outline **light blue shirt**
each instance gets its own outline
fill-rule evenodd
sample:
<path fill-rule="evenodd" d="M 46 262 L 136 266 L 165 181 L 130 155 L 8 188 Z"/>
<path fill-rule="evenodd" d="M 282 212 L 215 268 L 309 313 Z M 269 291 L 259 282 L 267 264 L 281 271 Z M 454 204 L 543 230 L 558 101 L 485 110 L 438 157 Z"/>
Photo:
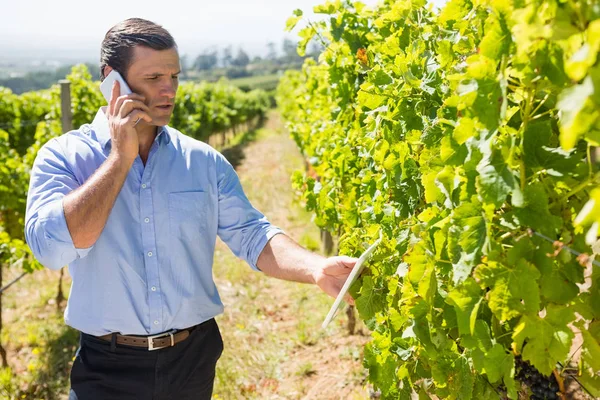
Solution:
<path fill-rule="evenodd" d="M 282 230 L 270 224 L 263 214 L 252 206 L 245 195 L 236 173 L 230 163 L 215 149 L 168 126 L 161 127 L 152 146 L 145 167 L 139 155 L 131 168 L 100 236 L 94 245 L 87 249 L 76 249 L 67 227 L 63 209 L 63 198 L 86 181 L 110 155 L 111 141 L 108 124 L 103 109 L 99 110 L 93 122 L 50 141 L 41 148 L 32 167 L 26 214 L 25 236 L 36 260 L 52 270 L 68 265 L 72 284 L 64 321 L 78 330 L 93 335 L 102 335 L 113 332 L 141 335 L 155 334 L 196 325 L 223 312 L 223 306 L 212 276 L 213 258 L 217 235 L 226 243 L 233 253 L 258 271 L 257 260 L 266 243 Z"/>

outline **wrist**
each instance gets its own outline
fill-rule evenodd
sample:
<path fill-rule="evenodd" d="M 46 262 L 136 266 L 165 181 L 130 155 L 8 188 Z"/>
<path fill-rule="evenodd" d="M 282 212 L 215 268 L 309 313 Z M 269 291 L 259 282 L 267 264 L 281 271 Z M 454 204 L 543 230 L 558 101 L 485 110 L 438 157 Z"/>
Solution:
<path fill-rule="evenodd" d="M 121 168 L 129 170 L 133 164 L 137 155 L 133 156 L 122 153 L 115 149 L 112 149 L 108 157 L 108 161 L 115 166 Z"/>
<path fill-rule="evenodd" d="M 310 275 L 311 282 L 310 283 L 318 285 L 319 279 L 320 281 L 322 274 L 323 276 L 323 270 L 325 266 L 325 261 L 326 263 L 327 259 L 322 257 L 319 257 L 316 261 L 313 268 L 311 268 Z"/>

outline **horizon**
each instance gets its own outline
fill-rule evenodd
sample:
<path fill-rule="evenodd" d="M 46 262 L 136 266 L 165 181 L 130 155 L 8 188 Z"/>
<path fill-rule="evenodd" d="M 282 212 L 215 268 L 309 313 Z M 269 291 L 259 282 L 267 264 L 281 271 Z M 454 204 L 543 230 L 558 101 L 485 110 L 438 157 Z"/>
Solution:
<path fill-rule="evenodd" d="M 285 23 L 295 9 L 302 9 L 305 18 L 313 21 L 326 17 L 312 13 L 313 6 L 325 3 L 321 0 L 295 0 L 291 2 L 276 0 L 264 0 L 253 4 L 240 0 L 225 0 L 218 2 L 199 1 L 193 4 L 185 4 L 179 1 L 170 2 L 168 8 L 164 9 L 164 3 L 153 0 L 145 1 L 143 10 L 134 4 L 110 1 L 101 3 L 103 8 L 94 9 L 95 17 L 89 19 L 89 12 L 80 11 L 82 6 L 75 0 L 59 0 L 49 3 L 38 0 L 26 2 L 12 2 L 3 6 L 4 16 L 0 29 L 0 50 L 3 55 L 0 66 L 11 62 L 60 61 L 98 62 L 100 45 L 106 31 L 115 24 L 125 19 L 135 16 L 151 20 L 165 27 L 174 36 L 181 54 L 193 58 L 204 51 L 214 47 L 221 49 L 231 46 L 234 52 L 241 48 L 252 57 L 266 55 L 268 42 L 274 42 L 279 53 L 284 39 L 298 40 L 297 32 L 306 22 L 301 22 L 292 33 L 284 32 Z M 374 0 L 362 0 L 367 6 L 372 7 L 380 1 Z M 430 0 L 436 6 L 442 6 L 447 0 Z M 115 12 L 115 3 L 121 8 Z M 31 8 L 39 11 L 32 15 Z"/>

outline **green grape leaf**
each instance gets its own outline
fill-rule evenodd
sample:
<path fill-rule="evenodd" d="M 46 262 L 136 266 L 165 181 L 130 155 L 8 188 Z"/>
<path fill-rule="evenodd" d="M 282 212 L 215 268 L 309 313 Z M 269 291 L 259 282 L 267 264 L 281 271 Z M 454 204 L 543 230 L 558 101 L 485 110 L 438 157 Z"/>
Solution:
<path fill-rule="evenodd" d="M 496 207 L 500 207 L 506 201 L 506 197 L 511 194 L 516 197 L 521 197 L 519 183 L 515 177 L 515 173 L 507 165 L 501 152 L 494 147 L 488 157 L 484 157 L 480 162 L 477 169 L 480 175 L 477 181 L 480 194 L 483 202 L 494 204 Z"/>
<path fill-rule="evenodd" d="M 363 106 L 371 110 L 375 110 L 385 102 L 386 98 L 373 92 L 369 91 L 362 90 L 358 92 L 358 102 Z"/>
<path fill-rule="evenodd" d="M 392 326 L 395 331 L 400 331 L 404 329 L 406 324 L 408 320 L 408 317 L 404 315 L 399 313 L 396 309 L 390 307 L 389 312 L 389 319 Z"/>
<path fill-rule="evenodd" d="M 559 304 L 565 304 L 575 298 L 579 293 L 579 288 L 565 273 L 565 268 L 572 268 L 572 263 L 566 266 L 562 266 L 557 263 L 551 262 L 550 268 L 543 271 L 540 281 L 541 294 L 549 301 Z"/>
<path fill-rule="evenodd" d="M 536 167 L 545 169 L 550 175 L 557 176 L 562 176 L 570 173 L 574 171 L 580 161 L 572 152 L 567 152 L 560 148 L 554 148 L 549 146 L 552 133 L 551 123 L 547 120 L 535 121 L 529 124 L 524 134 L 523 148 L 526 165 L 531 168 Z"/>
<path fill-rule="evenodd" d="M 319 14 L 334 14 L 340 9 L 341 3 L 339 0 L 335 1 L 328 0 L 325 4 L 314 6 L 313 11 L 314 13 Z"/>
<path fill-rule="evenodd" d="M 555 367 L 557 362 L 564 362 L 568 356 L 574 334 L 570 327 L 566 326 L 575 319 L 575 315 L 572 309 L 560 306 L 548 305 L 546 309 L 546 314 L 543 318 L 533 314 L 523 315 L 514 330 L 513 337 L 518 350 L 522 348 L 522 355 L 524 359 L 529 361 L 541 372 L 545 375 L 549 375 Z M 523 343 L 527 340 L 526 344 Z"/>
<path fill-rule="evenodd" d="M 500 321 L 506 321 L 519 316 L 524 313 L 534 313 L 539 311 L 540 303 L 539 285 L 538 281 L 540 274 L 536 267 L 524 260 L 519 260 L 518 263 L 512 266 L 507 266 L 497 262 L 491 261 L 478 267 L 475 272 L 475 276 L 479 281 L 481 286 L 490 288 L 488 295 L 488 305 Z"/>
<path fill-rule="evenodd" d="M 460 119 L 457 124 L 453 132 L 453 136 L 457 143 L 461 145 L 467 141 L 471 137 L 478 136 L 477 131 L 475 126 L 475 122 L 473 119 L 465 117 Z"/>
<path fill-rule="evenodd" d="M 454 60 L 454 53 L 452 49 L 452 43 L 447 40 L 442 40 L 437 43 L 437 58 L 442 68 L 445 68 L 450 65 Z"/>
<path fill-rule="evenodd" d="M 499 400 L 500 398 L 499 394 L 497 393 L 495 388 L 488 382 L 486 378 L 479 376 L 478 375 L 475 379 L 473 394 L 473 399 L 490 399 Z"/>
<path fill-rule="evenodd" d="M 369 370 L 369 379 L 373 382 L 385 393 L 389 393 L 393 388 L 395 381 L 395 362 L 388 348 L 378 348 L 376 340 L 366 344 L 364 352 L 365 352 L 364 358 L 366 366 Z"/>
<path fill-rule="evenodd" d="M 299 35 L 302 39 L 298 43 L 297 47 L 297 51 L 298 55 L 302 57 L 305 56 L 306 48 L 308 44 L 317 33 L 314 27 L 309 25 L 299 31 Z"/>
<path fill-rule="evenodd" d="M 360 296 L 355 301 L 356 307 L 361 317 L 366 321 L 375 317 L 376 313 L 384 309 L 385 303 L 385 295 L 382 289 L 376 288 L 375 289 L 373 280 L 371 276 L 365 276 L 360 291 Z"/>
<path fill-rule="evenodd" d="M 285 31 L 289 32 L 293 30 L 297 24 L 302 18 L 303 13 L 300 9 L 296 9 L 294 12 L 294 16 L 289 17 L 287 21 L 286 22 Z"/>
<path fill-rule="evenodd" d="M 450 0 L 442 10 L 438 18 L 438 22 L 442 25 L 448 24 L 448 22 L 459 21 L 463 19 L 467 14 L 470 10 L 469 3 L 465 0 Z"/>
<path fill-rule="evenodd" d="M 580 138 L 587 133 L 600 116 L 600 113 L 590 98 L 594 92 L 594 84 L 591 77 L 587 76 L 581 84 L 573 86 L 564 90 L 560 95 L 557 107 L 560 112 L 560 129 L 561 133 L 560 138 L 561 146 L 566 150 L 572 149 Z"/>
<path fill-rule="evenodd" d="M 418 294 L 426 301 L 430 304 L 433 305 L 435 295 L 437 292 L 437 283 L 435 271 L 435 266 L 429 265 L 425 270 L 423 276 L 418 285 Z"/>
<path fill-rule="evenodd" d="M 493 60 L 500 60 L 502 56 L 508 55 L 510 47 L 512 35 L 503 15 L 494 13 L 489 15 L 485 23 L 485 34 L 479 46 L 480 52 L 483 55 Z"/>
<path fill-rule="evenodd" d="M 581 47 L 574 53 L 565 65 L 565 70 L 571 79 L 575 81 L 579 81 L 587 75 L 588 69 L 596 63 L 598 52 L 600 48 L 600 20 L 595 20 L 590 23 L 586 30 L 586 41 L 583 42 Z"/>
<path fill-rule="evenodd" d="M 505 350 L 503 346 L 499 344 L 495 344 L 485 355 L 484 364 L 485 372 L 488 377 L 490 382 L 493 383 L 499 382 L 503 377 L 514 375 L 514 356 Z"/>
<path fill-rule="evenodd" d="M 522 226 L 531 228 L 550 237 L 554 237 L 562 225 L 562 221 L 560 217 L 554 215 L 548 210 L 549 199 L 543 184 L 539 183 L 535 183 L 526 186 L 524 193 L 525 208 L 515 208 L 514 214 L 518 219 L 518 221 Z"/>
<path fill-rule="evenodd" d="M 585 371 L 582 375 L 578 377 L 578 382 L 595 398 L 600 398 L 600 376 L 596 374 L 592 375 Z"/>
<path fill-rule="evenodd" d="M 579 322 L 577 325 L 580 330 L 583 337 L 582 355 L 585 362 L 592 367 L 595 373 L 600 373 L 600 321 L 594 321 L 586 328 L 585 324 Z"/>
<path fill-rule="evenodd" d="M 487 234 L 485 220 L 479 203 L 469 203 L 465 202 L 456 208 L 451 216 L 451 225 L 448 231 L 449 254 L 451 255 L 453 263 L 453 282 L 457 284 L 463 281 L 470 275 L 472 268 L 480 262 L 482 251 L 487 242 Z"/>
<path fill-rule="evenodd" d="M 423 174 L 421 178 L 421 182 L 424 188 L 425 201 L 428 203 L 431 203 L 439 200 L 442 195 L 442 193 L 435 183 L 438 171 L 433 171 L 426 174 Z"/>
<path fill-rule="evenodd" d="M 475 378 L 470 368 L 468 360 L 460 356 L 454 363 L 452 372 L 448 379 L 448 389 L 457 399 L 466 400 L 472 400 Z"/>
<path fill-rule="evenodd" d="M 464 161 L 468 154 L 467 147 L 464 145 L 460 145 L 452 138 L 448 136 L 442 138 L 440 152 L 441 161 L 446 165 L 462 165 Z"/>
<path fill-rule="evenodd" d="M 565 304 L 575 298 L 579 293 L 579 288 L 571 276 L 576 276 L 576 273 L 568 273 L 575 268 L 581 269 L 578 263 L 574 263 L 560 264 L 555 258 L 551 256 L 554 251 L 552 244 L 545 241 L 541 241 L 536 248 L 531 247 L 532 253 L 525 258 L 533 263 L 537 267 L 541 274 L 540 283 L 541 295 L 547 300 L 559 304 Z M 528 237 L 519 242 L 529 241 Z"/>
<path fill-rule="evenodd" d="M 475 335 L 475 325 L 480 304 L 483 299 L 481 289 L 472 278 L 467 278 L 461 285 L 449 292 L 446 301 L 450 304 L 454 306 L 456 312 L 459 331 L 460 335 Z"/>
<path fill-rule="evenodd" d="M 426 315 L 422 310 L 424 307 L 424 301 L 421 301 L 421 303 L 413 308 L 414 316 L 415 314 L 414 323 L 412 329 L 415 336 L 423 347 L 427 353 L 428 357 L 432 358 L 436 358 L 438 354 L 437 348 L 432 340 L 430 325 Z M 418 308 L 418 310 L 414 309 Z"/>

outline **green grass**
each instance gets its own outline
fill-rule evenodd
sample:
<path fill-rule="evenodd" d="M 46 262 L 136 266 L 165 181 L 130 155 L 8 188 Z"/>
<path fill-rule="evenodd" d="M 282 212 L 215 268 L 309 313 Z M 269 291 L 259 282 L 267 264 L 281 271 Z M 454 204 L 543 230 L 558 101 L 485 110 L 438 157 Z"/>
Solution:
<path fill-rule="evenodd" d="M 9 290 L 3 297 L 4 303 L 3 314 L 5 323 L 2 331 L 1 340 L 8 352 L 10 368 L 0 370 L 0 399 L 58 399 L 65 398 L 69 382 L 69 373 L 73 357 L 78 344 L 78 332 L 64 324 L 62 309 L 58 310 L 53 302 L 55 297 L 59 274 L 59 271 L 42 270 L 26 277 Z M 65 281 L 65 287 L 71 282 L 68 278 Z"/>
<path fill-rule="evenodd" d="M 240 78 L 230 80 L 231 83 L 239 87 L 245 87 L 251 89 L 255 89 L 272 90 L 276 88 L 280 78 L 279 74 L 273 74 L 267 75 L 255 76 Z"/>

